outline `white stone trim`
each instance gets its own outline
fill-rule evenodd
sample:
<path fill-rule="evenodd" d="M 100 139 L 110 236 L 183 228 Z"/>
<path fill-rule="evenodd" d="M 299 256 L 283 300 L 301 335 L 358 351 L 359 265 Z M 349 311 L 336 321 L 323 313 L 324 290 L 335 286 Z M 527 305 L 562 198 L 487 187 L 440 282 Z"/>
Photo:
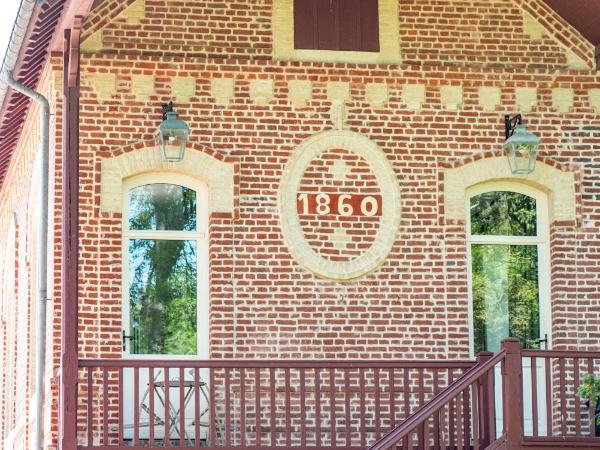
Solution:
<path fill-rule="evenodd" d="M 508 181 L 528 185 L 545 192 L 548 196 L 550 222 L 559 221 L 576 221 L 575 172 L 562 171 L 538 160 L 534 172 L 527 175 L 514 175 L 510 170 L 506 157 L 494 157 L 479 160 L 460 167 L 444 170 L 444 208 L 446 220 L 463 221 L 467 215 L 465 199 L 465 192 L 470 188 L 479 184 L 494 181 Z"/>
<path fill-rule="evenodd" d="M 400 62 L 399 8 L 399 0 L 379 0 L 379 32 L 380 52 L 339 51 L 294 49 L 294 0 L 273 0 L 272 15 L 273 45 L 273 58 L 277 60 L 293 60 L 323 62 L 396 64 Z"/>
<path fill-rule="evenodd" d="M 340 281 L 353 279 L 364 275 L 374 270 L 382 264 L 390 251 L 395 241 L 401 218 L 400 188 L 394 169 L 383 151 L 373 142 L 364 136 L 347 130 L 336 130 L 322 132 L 307 139 L 296 148 L 283 172 L 278 197 L 281 225 L 284 239 L 292 255 L 304 267 L 322 277 Z M 320 153 L 335 148 L 348 150 L 364 158 L 369 164 L 378 182 L 382 195 L 382 215 L 379 229 L 371 248 L 354 260 L 345 262 L 335 262 L 322 257 L 313 250 L 305 239 L 297 212 L 297 194 L 306 168 Z"/>
<path fill-rule="evenodd" d="M 101 213 L 122 213 L 123 183 L 128 178 L 145 173 L 177 173 L 189 176 L 206 184 L 209 191 L 209 213 L 216 212 L 234 212 L 234 164 L 217 160 L 204 152 L 187 149 L 184 160 L 178 163 L 162 161 L 158 150 L 154 147 L 148 147 L 121 154 L 113 158 L 106 158 L 101 161 L 101 184 L 100 203 Z"/>

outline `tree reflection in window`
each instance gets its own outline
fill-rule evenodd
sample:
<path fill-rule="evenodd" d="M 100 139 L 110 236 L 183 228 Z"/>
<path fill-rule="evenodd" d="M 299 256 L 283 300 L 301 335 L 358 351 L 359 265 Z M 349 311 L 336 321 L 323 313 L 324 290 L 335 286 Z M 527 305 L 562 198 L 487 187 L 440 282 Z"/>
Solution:
<path fill-rule="evenodd" d="M 523 347 L 534 348 L 539 347 L 540 330 L 539 315 L 538 250 L 537 244 L 518 243 L 518 237 L 535 236 L 537 232 L 536 199 L 514 192 L 488 192 L 471 198 L 471 234 L 481 236 L 510 236 L 507 242 L 493 243 L 494 238 L 490 238 L 490 243 L 472 243 L 471 248 L 473 316 L 474 322 L 474 347 L 475 353 L 485 350 L 495 352 L 499 351 L 501 340 L 510 336 L 519 338 Z"/>
<path fill-rule="evenodd" d="M 196 230 L 196 191 L 184 187 L 168 184 L 150 184 L 131 189 L 129 197 L 129 226 L 132 233 L 129 241 L 130 281 L 129 287 L 130 325 L 134 338 L 131 354 L 160 354 L 191 355 L 197 353 L 197 242 L 192 239 L 181 239 L 181 232 Z M 152 232 L 161 232 L 160 238 L 151 239 Z M 149 235 L 135 236 L 135 231 L 149 232 Z"/>

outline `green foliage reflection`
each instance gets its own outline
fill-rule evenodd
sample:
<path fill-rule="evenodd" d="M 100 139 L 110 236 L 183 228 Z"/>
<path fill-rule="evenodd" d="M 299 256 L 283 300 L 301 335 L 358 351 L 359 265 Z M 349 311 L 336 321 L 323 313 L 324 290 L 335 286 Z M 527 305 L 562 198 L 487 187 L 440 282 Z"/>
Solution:
<path fill-rule="evenodd" d="M 484 193 L 471 198 L 471 235 L 535 236 L 537 232 L 536 221 L 536 200 L 528 196 L 513 192 L 496 191 Z"/>
<path fill-rule="evenodd" d="M 197 255 L 196 240 L 131 239 L 129 243 L 130 275 L 129 293 L 131 329 L 135 337 L 131 353 L 138 354 L 164 354 L 191 355 L 197 353 Z M 130 191 L 129 211 L 129 225 L 131 230 L 175 230 L 190 231 L 196 229 L 196 192 L 181 186 L 166 184 L 152 184 L 138 187 Z"/>

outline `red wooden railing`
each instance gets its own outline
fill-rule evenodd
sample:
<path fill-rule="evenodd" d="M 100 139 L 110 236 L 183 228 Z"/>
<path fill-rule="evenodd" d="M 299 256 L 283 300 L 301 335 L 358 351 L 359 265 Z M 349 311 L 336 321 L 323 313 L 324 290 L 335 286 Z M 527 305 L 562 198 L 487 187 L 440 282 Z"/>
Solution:
<path fill-rule="evenodd" d="M 479 355 L 477 364 L 433 399 L 419 408 L 401 424 L 370 446 L 368 450 L 411 449 L 487 449 L 503 448 L 512 449 L 577 447 L 582 448 L 600 448 L 600 437 L 595 436 L 596 426 L 594 419 L 596 405 L 583 405 L 576 392 L 585 373 L 600 374 L 600 352 L 529 350 L 522 350 L 517 339 L 508 339 L 502 342 L 502 351 L 492 357 L 488 354 Z"/>
<path fill-rule="evenodd" d="M 198 446 L 219 448 L 250 447 L 255 449 L 272 447 L 365 448 L 404 420 L 474 365 L 470 361 L 205 361 L 81 360 L 80 365 L 78 429 L 79 449 L 103 449 L 123 447 L 183 447 Z"/>
<path fill-rule="evenodd" d="M 464 375 L 429 402 L 421 407 L 395 429 L 368 448 L 372 450 L 387 450 L 395 448 L 407 449 L 484 449 L 497 439 L 496 420 L 499 405 L 495 405 L 494 382 L 496 368 L 499 364 L 504 371 L 506 354 L 504 350 L 494 356 L 486 354 L 479 355 L 479 364 L 467 371 Z"/>
<path fill-rule="evenodd" d="M 530 420 L 525 420 L 525 441 L 555 441 L 559 440 L 586 441 L 594 437 L 596 425 L 593 420 L 596 405 L 587 405 L 576 393 L 583 377 L 589 373 L 600 374 L 600 352 L 564 351 L 522 350 L 522 374 L 525 388 L 523 398 L 524 411 L 529 411 Z M 600 448 L 600 437 L 597 443 Z"/>
<path fill-rule="evenodd" d="M 522 350 L 517 339 L 507 339 L 502 344 L 502 351 L 496 355 L 485 353 L 478 355 L 477 362 L 463 361 L 255 361 L 83 360 L 79 362 L 78 440 L 80 450 L 107 450 L 126 447 L 142 448 L 200 446 L 217 449 L 243 447 L 255 450 L 277 447 L 300 448 L 389 450 L 394 447 L 405 449 L 459 449 L 561 447 L 600 448 L 600 437 L 595 437 L 594 405 L 586 405 L 575 393 L 585 373 L 600 373 L 600 352 Z"/>

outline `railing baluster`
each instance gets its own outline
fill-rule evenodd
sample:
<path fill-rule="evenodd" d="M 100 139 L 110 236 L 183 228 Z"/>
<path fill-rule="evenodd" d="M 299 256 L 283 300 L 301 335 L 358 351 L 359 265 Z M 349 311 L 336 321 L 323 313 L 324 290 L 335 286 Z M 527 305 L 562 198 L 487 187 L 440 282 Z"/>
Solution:
<path fill-rule="evenodd" d="M 395 372 L 393 367 L 388 370 L 389 382 L 389 400 L 390 424 L 389 428 L 391 429 L 396 426 L 395 395 Z"/>
<path fill-rule="evenodd" d="M 163 367 L 164 389 L 164 397 L 165 403 L 164 407 L 165 413 L 165 433 L 164 444 L 167 448 L 171 445 L 170 440 L 170 435 L 172 423 L 171 416 L 170 393 L 170 379 L 169 381 L 170 372 L 168 367 Z"/>
<path fill-rule="evenodd" d="M 227 447 L 232 446 L 231 431 L 231 416 L 232 410 L 230 396 L 230 368 L 225 368 L 224 372 L 225 382 L 225 438 L 225 442 L 224 446 Z"/>
<path fill-rule="evenodd" d="M 589 402 L 588 415 L 589 413 L 589 424 L 590 436 L 593 437 L 596 435 L 596 424 L 593 418 L 595 414 L 595 406 L 597 405 L 593 405 L 593 402 Z M 588 373 L 593 374 L 594 372 L 594 361 L 592 358 L 588 358 Z"/>
<path fill-rule="evenodd" d="M 410 401 L 410 379 L 409 374 L 410 368 L 404 368 L 403 373 L 403 383 L 404 411 L 404 415 L 403 419 L 405 419 L 411 414 Z"/>
<path fill-rule="evenodd" d="M 374 368 L 373 371 L 374 386 L 375 392 L 375 402 L 374 406 L 375 410 L 374 409 L 375 417 L 375 435 L 378 440 L 381 436 L 381 430 L 380 399 L 380 374 L 378 368 Z"/>
<path fill-rule="evenodd" d="M 434 414 L 433 419 L 433 442 L 435 450 L 440 448 L 440 416 L 441 410 Z M 438 394 L 439 390 L 439 375 L 438 370 L 434 368 L 433 371 L 433 392 L 434 396 Z"/>
<path fill-rule="evenodd" d="M 133 445 L 138 447 L 139 443 L 139 430 L 140 426 L 139 419 L 139 411 L 140 407 L 139 394 L 139 368 L 134 366 L 134 403 L 133 405 L 134 409 L 133 440 Z"/>
<path fill-rule="evenodd" d="M 301 442 L 301 446 L 306 448 L 306 406 L 305 402 L 306 398 L 305 377 L 305 369 L 301 367 L 299 371 L 300 383 L 300 422 Z"/>
<path fill-rule="evenodd" d="M 196 447 L 200 447 L 200 437 L 201 439 L 200 430 L 200 391 L 201 387 L 200 380 L 200 376 L 199 371 L 201 370 L 197 367 L 193 370 L 194 376 L 194 435 L 195 439 L 194 443 Z M 212 422 L 214 417 L 210 414 L 209 415 L 209 439 L 212 438 L 212 429 L 210 425 Z"/>
<path fill-rule="evenodd" d="M 457 449 L 463 448 L 463 421 L 463 417 L 460 399 L 461 398 L 460 394 L 455 398 L 456 408 L 456 417 L 457 415 L 456 423 L 457 445 Z"/>
<path fill-rule="evenodd" d="M 121 446 L 123 445 L 123 437 L 124 435 L 123 430 L 124 426 L 123 419 L 124 408 L 123 387 L 123 368 L 119 366 L 117 373 L 118 381 L 118 426 L 118 445 Z"/>
<path fill-rule="evenodd" d="M 551 369 L 552 359 L 550 356 L 545 359 L 545 366 L 546 388 L 546 415 L 547 419 L 546 423 L 547 429 L 547 436 L 553 436 L 553 426 L 552 419 L 553 415 L 552 412 L 553 408 L 552 397 Z"/>
<path fill-rule="evenodd" d="M 321 446 L 321 403 L 320 380 L 320 369 L 316 368 L 314 369 L 315 385 L 315 424 L 316 444 L 317 448 Z"/>
<path fill-rule="evenodd" d="M 531 384 L 532 388 L 531 390 L 532 412 L 532 420 L 533 436 L 539 436 L 538 423 L 538 401 L 537 378 L 537 360 L 535 356 L 530 358 L 531 374 Z"/>
<path fill-rule="evenodd" d="M 245 368 L 239 368 L 240 376 L 240 446 L 245 448 L 246 444 L 246 393 L 245 389 L 246 385 L 245 376 Z"/>
<path fill-rule="evenodd" d="M 255 437 L 256 445 L 259 446 L 261 445 L 261 424 L 260 420 L 261 418 L 260 403 L 261 405 L 260 398 L 261 395 L 260 390 L 261 381 L 260 383 L 260 368 L 255 368 L 255 430 Z"/>
<path fill-rule="evenodd" d="M 425 449 L 425 435 L 426 421 L 425 421 L 418 427 L 417 432 L 417 436 L 418 448 L 421 449 Z"/>
<path fill-rule="evenodd" d="M 285 400 L 286 422 L 286 444 L 288 447 L 291 446 L 291 393 L 290 372 L 290 368 L 285 368 Z"/>
<path fill-rule="evenodd" d="M 154 403 L 155 397 L 154 374 L 154 368 L 150 366 L 149 371 L 149 381 L 148 385 L 149 401 L 149 446 L 154 448 L 155 426 L 155 408 Z"/>
<path fill-rule="evenodd" d="M 349 368 L 344 368 L 344 384 L 345 406 L 345 411 L 346 433 L 346 446 L 349 447 L 351 446 L 351 423 L 350 400 L 350 389 L 349 372 Z"/>
<path fill-rule="evenodd" d="M 449 429 L 449 442 L 450 448 L 455 448 L 456 442 L 455 416 L 454 401 L 450 401 L 448 405 Z M 453 383 L 454 379 L 454 374 L 452 369 L 448 369 L 448 375 L 449 385 Z"/>
<path fill-rule="evenodd" d="M 496 415 L 496 411 L 495 378 L 495 368 L 493 368 L 488 371 L 487 375 L 488 381 L 487 385 L 488 393 L 487 391 L 488 414 L 488 426 L 489 432 L 488 441 L 486 441 L 488 444 L 496 440 L 497 431 L 496 430 L 496 423 L 497 419 Z"/>
<path fill-rule="evenodd" d="M 418 403 L 417 408 L 420 408 L 424 403 L 424 369 L 419 367 L 418 372 Z"/>
<path fill-rule="evenodd" d="M 462 399 L 463 401 L 462 408 L 464 420 L 464 444 L 465 450 L 469 450 L 470 446 L 471 430 L 471 421 L 470 398 L 470 390 L 468 385 L 463 392 Z"/>
<path fill-rule="evenodd" d="M 330 386 L 330 412 L 331 434 L 331 446 L 335 448 L 337 439 L 336 432 L 336 401 L 335 378 L 335 368 L 331 367 L 329 370 Z"/>
<path fill-rule="evenodd" d="M 270 422 L 271 434 L 270 443 L 273 448 L 276 444 L 276 385 L 275 368 L 269 368 L 270 380 Z"/>
<path fill-rule="evenodd" d="M 473 438 L 474 450 L 480 450 L 480 441 L 481 437 L 480 430 L 481 426 L 480 417 L 480 413 L 481 411 L 479 403 L 479 387 L 477 383 L 471 384 L 471 399 L 472 403 L 471 407 L 473 423 Z"/>
<path fill-rule="evenodd" d="M 366 446 L 366 410 L 365 399 L 366 395 L 365 388 L 365 370 L 361 367 L 359 370 L 360 402 L 360 436 L 361 446 L 364 447 Z"/>
<path fill-rule="evenodd" d="M 573 382 L 575 398 L 574 400 L 575 404 L 575 419 L 576 435 L 579 436 L 581 435 L 581 404 L 579 396 L 577 394 L 577 389 L 580 383 L 579 363 L 579 358 L 575 357 L 573 360 L 574 368 L 574 378 Z"/>
<path fill-rule="evenodd" d="M 561 423 L 561 432 L 562 436 L 566 436 L 566 391 L 565 368 L 565 358 L 559 358 L 559 369 L 560 397 L 560 405 L 561 417 L 560 419 Z"/>
<path fill-rule="evenodd" d="M 209 387 L 208 385 L 209 392 L 209 441 L 208 446 L 217 446 L 217 438 L 216 423 L 217 419 L 216 415 L 215 394 L 215 372 L 214 368 L 209 368 Z M 227 405 L 225 409 L 227 415 Z M 197 446 L 201 445 L 198 442 Z"/>
<path fill-rule="evenodd" d="M 108 421 L 108 416 L 109 412 L 108 405 L 109 405 L 108 398 L 108 370 L 106 366 L 103 369 L 103 443 L 105 446 L 109 446 Z"/>
<path fill-rule="evenodd" d="M 87 444 L 90 448 L 93 444 L 93 381 L 93 368 L 88 366 L 87 371 Z"/>
<path fill-rule="evenodd" d="M 180 422 L 179 430 L 180 440 L 179 438 L 180 446 L 184 447 L 185 443 L 185 392 L 184 388 L 185 384 L 185 379 L 184 368 L 180 366 L 179 371 L 179 424 Z"/>

